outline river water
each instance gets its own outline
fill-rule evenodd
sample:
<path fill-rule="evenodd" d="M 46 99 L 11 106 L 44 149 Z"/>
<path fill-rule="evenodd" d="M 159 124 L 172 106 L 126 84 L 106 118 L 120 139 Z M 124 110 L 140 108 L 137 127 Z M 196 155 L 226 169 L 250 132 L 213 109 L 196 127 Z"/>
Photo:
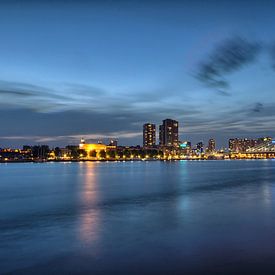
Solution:
<path fill-rule="evenodd" d="M 205 273 L 212 274 L 230 274 L 243 273 L 275 274 L 275 268 L 275 160 L 229 160 L 227 161 L 125 162 L 45 163 L 0 164 L 0 273 L 27 274 L 193 274 Z"/>

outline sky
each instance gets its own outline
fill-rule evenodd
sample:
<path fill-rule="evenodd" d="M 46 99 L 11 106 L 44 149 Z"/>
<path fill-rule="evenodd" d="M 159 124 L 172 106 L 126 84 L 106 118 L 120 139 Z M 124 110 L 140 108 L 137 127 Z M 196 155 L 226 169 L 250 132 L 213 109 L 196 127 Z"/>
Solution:
<path fill-rule="evenodd" d="M 180 140 L 191 140 L 192 144 L 202 141 L 206 144 L 209 138 L 216 138 L 218 146 L 227 146 L 227 139 L 234 137 L 248 137 L 275 136 L 275 15 L 275 1 L 141 1 L 27 1 L 2 0 L 0 7 L 0 147 L 14 147 L 26 144 L 45 144 L 60 146 L 79 143 L 81 136 L 92 142 L 100 139 L 106 142 L 111 138 L 116 138 L 121 145 L 142 144 L 142 125 L 148 121 L 160 125 L 163 119 L 170 118 L 180 121 Z"/>

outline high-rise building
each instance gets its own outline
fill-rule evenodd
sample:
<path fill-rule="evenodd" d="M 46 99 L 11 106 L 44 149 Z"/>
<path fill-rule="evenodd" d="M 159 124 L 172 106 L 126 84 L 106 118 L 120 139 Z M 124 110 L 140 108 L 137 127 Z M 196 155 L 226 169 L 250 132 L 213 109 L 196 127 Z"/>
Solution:
<path fill-rule="evenodd" d="M 159 126 L 159 144 L 163 146 L 176 147 L 180 146 L 179 145 L 178 132 L 178 121 L 170 119 L 165 119 L 167 120 L 163 120 L 163 124 Z"/>
<path fill-rule="evenodd" d="M 229 139 L 228 143 L 229 151 L 234 152 L 236 151 L 237 146 L 236 142 L 237 144 L 237 139 L 230 138 L 232 139 Z"/>
<path fill-rule="evenodd" d="M 215 139 L 209 139 L 208 144 L 208 151 L 210 152 L 214 152 L 216 148 L 216 144 Z"/>
<path fill-rule="evenodd" d="M 151 123 L 147 123 L 143 125 L 143 146 L 146 147 L 151 147 L 156 145 L 156 125 Z"/>
<path fill-rule="evenodd" d="M 163 146 L 164 144 L 164 129 L 163 125 L 159 125 L 159 145 Z"/>

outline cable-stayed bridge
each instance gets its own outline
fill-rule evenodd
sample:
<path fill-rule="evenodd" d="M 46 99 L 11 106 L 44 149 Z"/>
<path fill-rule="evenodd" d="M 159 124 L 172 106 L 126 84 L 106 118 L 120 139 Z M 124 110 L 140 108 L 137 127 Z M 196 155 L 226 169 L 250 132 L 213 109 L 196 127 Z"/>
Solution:
<path fill-rule="evenodd" d="M 250 148 L 246 150 L 246 154 L 255 156 L 256 157 L 271 158 L 275 158 L 275 140 L 271 140 L 271 141 L 264 142 L 260 144 Z"/>
<path fill-rule="evenodd" d="M 246 153 L 275 153 L 275 140 L 273 140 L 271 141 L 265 142 L 250 148 L 246 150 Z"/>

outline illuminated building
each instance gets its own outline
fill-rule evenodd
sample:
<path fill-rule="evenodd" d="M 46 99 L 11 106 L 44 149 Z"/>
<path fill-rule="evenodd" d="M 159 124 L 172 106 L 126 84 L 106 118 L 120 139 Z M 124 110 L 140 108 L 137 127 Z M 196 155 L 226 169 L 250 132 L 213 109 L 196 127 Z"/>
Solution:
<path fill-rule="evenodd" d="M 209 139 L 208 144 L 208 152 L 214 152 L 216 148 L 216 143 L 214 139 Z"/>
<path fill-rule="evenodd" d="M 71 150 L 67 148 L 60 148 L 60 157 L 63 158 L 67 158 L 71 156 Z"/>
<path fill-rule="evenodd" d="M 80 144 L 79 145 L 79 149 L 85 150 L 86 151 L 88 156 L 91 157 L 96 157 L 101 151 L 105 151 L 106 153 L 107 146 L 104 144 L 87 144 L 84 139 L 82 139 Z M 95 153 L 94 155 L 92 154 Z"/>
<path fill-rule="evenodd" d="M 229 150 L 232 152 L 236 152 L 236 140 L 238 139 L 231 139 L 233 138 L 229 139 L 228 146 Z"/>
<path fill-rule="evenodd" d="M 110 140 L 109 146 L 113 146 L 117 147 L 118 145 L 118 141 L 116 140 Z"/>
<path fill-rule="evenodd" d="M 191 149 L 191 142 L 189 141 L 184 141 L 180 143 L 179 147 L 181 151 L 182 154 L 186 155 L 190 153 Z"/>
<path fill-rule="evenodd" d="M 229 148 L 230 152 L 245 152 L 246 150 L 255 146 L 258 144 L 259 144 L 259 138 L 258 140 L 254 139 L 249 139 L 245 138 L 243 139 L 237 138 L 233 138 L 235 139 L 229 139 Z"/>
<path fill-rule="evenodd" d="M 191 146 L 191 142 L 189 141 L 184 141 L 180 143 L 180 148 L 182 149 L 186 148 L 190 148 Z"/>
<path fill-rule="evenodd" d="M 163 124 L 159 126 L 159 144 L 162 146 L 174 147 L 178 147 L 179 146 L 178 133 L 178 121 L 170 119 L 165 119 L 167 120 L 163 120 Z"/>
<path fill-rule="evenodd" d="M 156 128 L 155 124 L 147 123 L 143 125 L 143 146 L 146 147 L 151 147 L 156 145 Z"/>

